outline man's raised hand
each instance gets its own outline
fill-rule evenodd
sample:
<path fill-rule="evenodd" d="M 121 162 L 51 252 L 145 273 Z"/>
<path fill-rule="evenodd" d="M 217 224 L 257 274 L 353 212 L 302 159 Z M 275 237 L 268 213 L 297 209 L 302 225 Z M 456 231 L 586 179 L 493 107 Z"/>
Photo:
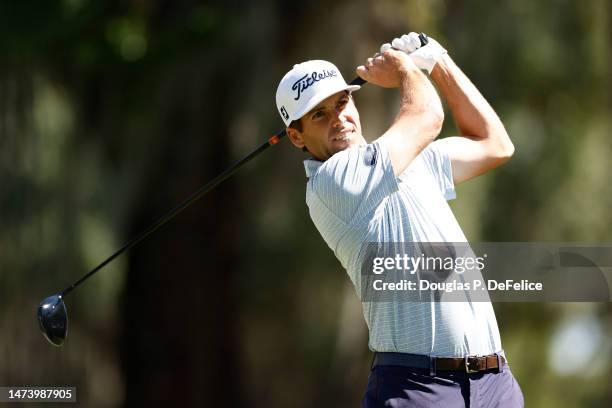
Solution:
<path fill-rule="evenodd" d="M 412 60 L 403 52 L 394 49 L 390 49 L 378 54 L 368 59 L 364 65 L 357 67 L 356 71 L 359 76 L 369 82 L 387 88 L 392 88 L 399 87 L 403 78 L 409 71 L 418 69 Z"/>
<path fill-rule="evenodd" d="M 390 49 L 394 49 L 402 51 L 410 56 L 418 68 L 427 71 L 429 75 L 440 58 L 447 52 L 437 41 L 430 37 L 428 37 L 428 42 L 426 45 L 422 45 L 418 33 L 412 32 L 411 33 L 402 35 L 401 37 L 393 39 L 392 43 L 386 43 L 382 45 L 380 49 L 382 53 Z"/>

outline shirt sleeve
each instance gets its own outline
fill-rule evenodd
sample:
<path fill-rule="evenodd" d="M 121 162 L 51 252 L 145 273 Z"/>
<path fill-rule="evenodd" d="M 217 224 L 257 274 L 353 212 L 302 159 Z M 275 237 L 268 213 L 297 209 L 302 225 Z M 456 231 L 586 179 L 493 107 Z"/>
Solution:
<path fill-rule="evenodd" d="M 389 195 L 396 192 L 399 188 L 391 163 L 388 150 L 385 145 L 377 142 L 364 146 L 350 148 L 335 154 L 321 166 L 312 181 L 313 190 L 326 207 L 345 223 L 349 223 L 353 219 L 359 219 L 364 216 Z"/>
<path fill-rule="evenodd" d="M 452 167 L 450 157 L 447 151 L 447 146 L 443 142 L 443 140 L 436 140 L 428 145 L 422 152 L 421 155 L 427 172 L 430 173 L 441 193 L 442 193 L 446 200 L 451 200 L 456 198 L 456 193 L 453 180 Z"/>

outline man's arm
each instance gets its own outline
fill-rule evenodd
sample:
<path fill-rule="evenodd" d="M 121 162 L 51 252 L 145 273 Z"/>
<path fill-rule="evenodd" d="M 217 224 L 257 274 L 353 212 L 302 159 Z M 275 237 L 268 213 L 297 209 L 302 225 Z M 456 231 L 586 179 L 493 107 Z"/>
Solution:
<path fill-rule="evenodd" d="M 401 174 L 421 151 L 438 136 L 442 126 L 444 115 L 440 99 L 435 89 L 427 77 L 422 73 L 405 53 L 394 50 L 389 50 L 368 60 L 366 64 L 357 68 L 357 74 L 368 82 L 387 88 L 399 87 L 401 95 L 399 112 L 391 126 L 379 139 L 385 143 L 389 150 L 390 158 L 395 175 Z"/>
<path fill-rule="evenodd" d="M 501 121 L 493 109 L 478 90 L 447 54 L 443 54 L 431 72 L 431 78 L 447 102 L 462 137 L 448 137 L 437 143 L 444 143 L 451 160 L 454 180 L 456 184 L 470 179 L 488 171 L 504 163 L 511 157 L 514 151 L 514 147 Z"/>

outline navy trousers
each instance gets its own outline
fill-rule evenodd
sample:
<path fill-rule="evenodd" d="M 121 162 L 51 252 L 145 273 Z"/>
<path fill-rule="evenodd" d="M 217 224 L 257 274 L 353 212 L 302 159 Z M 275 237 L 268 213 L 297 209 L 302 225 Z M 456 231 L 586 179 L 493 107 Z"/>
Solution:
<path fill-rule="evenodd" d="M 363 401 L 363 408 L 377 408 L 381 407 L 410 408 L 440 407 L 449 408 L 524 408 L 524 402 L 521 390 L 510 370 L 509 365 L 505 364 L 502 371 L 496 369 L 478 373 L 439 371 L 432 376 L 427 369 L 423 369 L 394 366 L 375 366 L 370 373 L 367 389 Z"/>

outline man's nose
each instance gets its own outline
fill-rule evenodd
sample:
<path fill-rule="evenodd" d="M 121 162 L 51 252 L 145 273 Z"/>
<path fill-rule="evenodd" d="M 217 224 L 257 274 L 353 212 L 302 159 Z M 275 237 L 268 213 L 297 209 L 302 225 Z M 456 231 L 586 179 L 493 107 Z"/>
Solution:
<path fill-rule="evenodd" d="M 344 109 L 340 108 L 335 108 L 333 111 L 332 119 L 333 123 L 333 126 L 336 127 L 340 125 L 344 122 Z"/>

